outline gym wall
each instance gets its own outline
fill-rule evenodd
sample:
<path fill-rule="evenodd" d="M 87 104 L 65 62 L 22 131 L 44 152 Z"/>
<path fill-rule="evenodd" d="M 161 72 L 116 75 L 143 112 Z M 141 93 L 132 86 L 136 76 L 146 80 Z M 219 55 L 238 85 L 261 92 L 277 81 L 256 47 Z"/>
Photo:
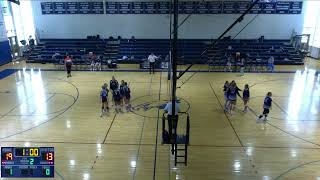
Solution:
<path fill-rule="evenodd" d="M 35 25 L 35 29 L 41 38 L 84 38 L 88 35 L 94 35 L 98 34 L 104 38 L 111 36 L 120 36 L 124 38 L 129 38 L 134 35 L 137 38 L 164 39 L 169 38 L 169 14 L 119 14 L 115 15 L 105 14 L 78 14 L 72 15 L 68 14 L 56 15 L 43 15 L 41 11 L 41 2 L 49 2 L 50 0 L 36 0 L 38 1 L 32 1 L 32 5 Z M 289 39 L 294 29 L 299 35 L 302 31 L 304 14 L 304 8 L 301 14 L 259 14 L 256 19 L 245 28 L 237 37 L 237 39 L 256 39 L 263 35 L 269 39 Z M 216 38 L 241 14 L 214 14 L 206 15 L 194 14 L 179 28 L 179 38 L 190 39 L 205 39 Z M 256 16 L 255 14 L 248 14 L 241 23 L 235 26 L 227 35 L 232 37 L 238 33 L 250 20 Z M 180 15 L 179 22 L 180 22 L 188 15 Z M 64 0 L 71 3 L 73 0 Z M 53 2 L 58 0 L 51 0 Z"/>

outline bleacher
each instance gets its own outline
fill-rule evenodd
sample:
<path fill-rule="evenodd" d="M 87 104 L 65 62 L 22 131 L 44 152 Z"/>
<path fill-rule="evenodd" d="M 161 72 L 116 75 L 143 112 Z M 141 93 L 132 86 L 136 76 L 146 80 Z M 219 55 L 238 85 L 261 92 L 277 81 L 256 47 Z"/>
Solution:
<path fill-rule="evenodd" d="M 86 64 L 90 63 L 86 59 L 87 52 L 93 52 L 97 55 L 103 55 L 103 62 L 109 60 L 118 61 L 118 63 L 140 63 L 147 59 L 148 55 L 152 52 L 158 56 L 161 56 L 160 60 L 165 60 L 170 48 L 170 41 L 167 39 L 101 39 L 94 40 L 90 39 L 41 39 L 40 44 L 36 46 L 29 56 L 27 62 L 54 63 L 58 62 L 52 60 L 52 55 L 57 52 L 62 56 L 55 58 L 61 60 L 66 53 L 73 56 L 76 63 L 82 64 Z M 213 40 L 197 39 L 180 39 L 178 42 L 178 64 L 185 64 L 193 63 L 198 64 L 206 64 L 209 60 L 211 65 L 219 67 L 226 65 L 226 52 L 234 54 L 237 52 L 241 52 L 241 54 L 249 54 L 246 60 L 246 64 L 252 64 L 259 63 L 265 64 L 267 60 L 270 56 L 274 56 L 275 60 L 275 64 L 303 64 L 303 57 L 294 49 L 289 40 L 263 40 L 263 42 L 255 39 L 253 40 L 220 40 L 213 48 L 209 45 Z M 227 50 L 228 46 L 232 46 L 231 52 Z M 201 55 L 207 47 L 208 49 L 201 57 Z"/>
<path fill-rule="evenodd" d="M 30 62 L 38 62 L 53 63 L 52 58 L 53 54 L 58 53 L 61 55 L 56 58 L 59 59 L 63 59 L 63 56 L 67 54 L 72 55 L 74 59 L 81 59 L 90 52 L 94 52 L 97 55 L 104 55 L 106 47 L 106 42 L 103 40 L 99 40 L 79 39 L 41 39 L 40 44 L 36 46 L 29 56 L 27 61 Z"/>
<path fill-rule="evenodd" d="M 118 57 L 119 59 L 125 56 L 129 58 L 129 59 L 142 60 L 146 59 L 151 52 L 163 59 L 168 55 L 170 48 L 170 40 L 166 39 L 125 39 L 121 40 L 120 44 Z M 207 59 L 206 54 L 200 57 L 201 53 L 205 50 L 206 46 L 207 40 L 201 40 L 185 39 L 183 40 L 178 40 L 178 60 L 180 64 L 187 64 L 192 62 L 196 62 L 200 64 L 206 63 Z"/>
<path fill-rule="evenodd" d="M 290 40 L 263 40 L 263 42 L 258 40 L 254 39 L 252 40 L 222 40 L 217 43 L 214 47 L 208 47 L 208 58 L 213 65 L 218 66 L 225 66 L 227 61 L 228 54 L 235 55 L 236 52 L 239 52 L 246 57 L 246 64 L 250 65 L 251 64 L 267 64 L 268 59 L 273 56 L 275 60 L 274 64 L 281 65 L 296 65 L 303 64 L 303 56 L 290 44 Z M 232 48 L 231 50 L 227 50 L 230 45 Z"/>

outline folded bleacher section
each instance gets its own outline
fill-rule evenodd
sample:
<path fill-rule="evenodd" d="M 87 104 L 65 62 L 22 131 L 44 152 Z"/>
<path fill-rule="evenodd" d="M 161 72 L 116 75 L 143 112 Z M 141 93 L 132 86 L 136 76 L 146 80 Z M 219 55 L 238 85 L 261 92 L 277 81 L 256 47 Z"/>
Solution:
<path fill-rule="evenodd" d="M 54 53 L 58 53 L 62 56 L 56 59 L 62 59 L 66 53 L 73 56 L 75 61 L 86 63 L 86 56 L 89 52 L 93 52 L 97 55 L 102 55 L 105 62 L 108 60 L 118 61 L 118 63 L 139 63 L 147 59 L 148 55 L 152 52 L 157 56 L 161 56 L 160 60 L 165 60 L 170 50 L 170 39 L 94 39 L 41 39 L 40 44 L 35 47 L 27 58 L 27 62 L 51 63 L 55 63 L 52 58 Z M 178 56 L 180 64 L 188 64 L 192 63 L 199 64 L 206 64 L 209 60 L 218 65 L 226 65 L 226 52 L 231 53 L 227 50 L 228 46 L 232 46 L 232 53 L 239 52 L 242 54 L 249 54 L 248 61 L 254 64 L 256 60 L 266 61 L 270 56 L 274 56 L 275 60 L 275 64 L 303 64 L 303 57 L 294 49 L 289 40 L 263 40 L 263 42 L 255 39 L 253 40 L 221 40 L 213 47 L 209 45 L 213 42 L 213 40 L 197 39 L 180 39 L 178 42 Z"/>
<path fill-rule="evenodd" d="M 61 54 L 55 59 L 63 59 L 63 58 L 66 54 L 74 56 L 73 57 L 73 58 L 78 60 L 83 59 L 88 53 L 89 52 L 93 52 L 97 55 L 104 55 L 106 48 L 107 44 L 105 40 L 99 40 L 79 39 L 42 39 L 40 44 L 36 46 L 29 56 L 27 62 L 36 62 L 43 63 L 41 62 L 50 63 L 56 63 L 52 60 L 52 56 L 56 53 L 57 53 Z"/>
<path fill-rule="evenodd" d="M 120 59 L 123 57 L 128 57 L 129 59 L 142 60 L 147 58 L 150 53 L 154 53 L 155 55 L 160 56 L 160 58 L 164 60 L 169 53 L 170 49 L 170 40 L 166 39 L 124 39 L 126 40 L 121 40 L 118 57 Z M 201 64 L 206 63 L 207 59 L 206 54 L 200 57 L 201 53 L 205 50 L 206 46 L 207 40 L 185 39 L 183 40 L 178 40 L 178 60 L 180 64 L 186 64 L 195 62 Z"/>
<path fill-rule="evenodd" d="M 290 40 L 263 40 L 263 42 L 258 40 L 255 39 L 251 40 L 222 40 L 217 43 L 214 47 L 208 47 L 208 57 L 214 64 L 219 65 L 226 65 L 227 54 L 233 54 L 233 56 L 236 52 L 240 52 L 243 56 L 245 54 L 246 59 L 247 63 L 255 63 L 258 61 L 262 61 L 262 63 L 266 63 L 269 58 L 273 56 L 275 60 L 274 64 L 283 65 L 298 65 L 303 64 L 303 55 L 296 51 L 294 47 L 290 44 Z M 227 50 L 230 45 L 232 48 L 231 50 Z"/>

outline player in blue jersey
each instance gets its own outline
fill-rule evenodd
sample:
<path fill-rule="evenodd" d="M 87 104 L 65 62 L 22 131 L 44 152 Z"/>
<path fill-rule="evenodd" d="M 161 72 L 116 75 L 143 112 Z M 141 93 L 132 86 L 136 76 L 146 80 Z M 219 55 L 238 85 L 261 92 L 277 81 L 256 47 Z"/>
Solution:
<path fill-rule="evenodd" d="M 109 83 L 111 92 L 112 94 L 114 90 L 117 89 L 118 89 L 119 85 L 118 81 L 116 80 L 114 76 L 112 76 L 112 80 L 110 80 L 110 85 Z M 112 100 L 114 104 L 114 100 L 112 95 Z"/>
<path fill-rule="evenodd" d="M 114 91 L 113 89 L 112 95 L 113 93 L 113 98 L 115 105 L 115 109 L 117 113 L 122 111 L 121 104 L 121 96 L 120 91 L 119 89 L 115 89 Z"/>
<path fill-rule="evenodd" d="M 227 92 L 227 94 L 229 105 L 229 112 L 232 116 L 232 112 L 235 108 L 237 99 L 237 96 L 241 97 L 241 94 L 240 96 L 239 91 L 241 91 L 237 86 L 235 82 L 233 81 L 232 81 L 229 88 Z"/>
<path fill-rule="evenodd" d="M 244 109 L 243 112 L 247 112 L 248 110 L 248 105 L 247 105 L 249 101 L 250 97 L 249 85 L 247 83 L 244 87 L 243 94 L 242 98 L 243 98 L 244 105 Z"/>
<path fill-rule="evenodd" d="M 227 92 L 229 88 L 230 84 L 228 81 L 226 81 L 223 87 L 224 97 L 225 102 L 224 107 L 224 111 L 227 112 L 228 110 L 229 103 L 228 102 Z"/>
<path fill-rule="evenodd" d="M 272 108 L 272 93 L 270 92 L 268 92 L 264 100 L 263 108 L 264 110 L 263 109 L 263 114 L 259 115 L 258 120 L 257 118 L 257 122 L 261 122 L 262 119 L 264 123 L 267 121 L 267 117 L 269 113 L 271 108 Z M 265 117 L 264 118 L 264 119 L 261 118 Z"/>
<path fill-rule="evenodd" d="M 114 76 L 112 76 L 112 80 L 110 80 L 110 88 L 113 92 L 115 89 L 118 89 L 119 85 L 118 81 L 116 80 Z"/>
<path fill-rule="evenodd" d="M 100 93 L 101 103 L 102 103 L 101 112 L 101 117 L 102 117 L 104 113 L 109 111 L 108 100 L 108 93 L 109 91 L 107 87 L 107 84 L 104 84 L 102 87 L 102 89 Z"/>
<path fill-rule="evenodd" d="M 119 89 L 121 97 L 120 104 L 121 107 L 123 107 L 124 101 L 124 96 L 125 96 L 124 92 L 125 94 L 124 89 L 125 84 L 124 80 L 121 80 L 121 83 Z"/>
<path fill-rule="evenodd" d="M 129 87 L 127 83 L 127 82 L 124 83 L 123 92 L 124 96 L 123 96 L 125 104 L 125 107 L 128 112 L 131 111 L 131 106 L 130 102 L 131 96 L 131 92 Z"/>

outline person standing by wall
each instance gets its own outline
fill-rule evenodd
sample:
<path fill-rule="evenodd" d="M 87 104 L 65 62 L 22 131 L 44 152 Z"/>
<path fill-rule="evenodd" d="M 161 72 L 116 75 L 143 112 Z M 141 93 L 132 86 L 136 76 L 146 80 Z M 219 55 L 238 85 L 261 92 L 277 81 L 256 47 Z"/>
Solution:
<path fill-rule="evenodd" d="M 72 62 L 72 60 L 70 56 L 68 55 L 66 56 L 64 62 L 65 60 L 65 65 L 67 72 L 67 77 L 71 77 Z"/>
<path fill-rule="evenodd" d="M 155 62 L 158 57 L 153 54 L 155 53 L 151 53 L 148 57 L 149 67 L 149 73 L 150 75 L 152 70 L 153 74 L 155 73 L 155 69 L 154 71 L 155 67 Z"/>
<path fill-rule="evenodd" d="M 240 65 L 240 76 L 243 76 L 244 75 L 245 63 L 245 59 L 243 58 L 241 58 Z"/>
<path fill-rule="evenodd" d="M 274 71 L 274 58 L 272 55 L 268 60 L 268 70 L 272 72 Z"/>

